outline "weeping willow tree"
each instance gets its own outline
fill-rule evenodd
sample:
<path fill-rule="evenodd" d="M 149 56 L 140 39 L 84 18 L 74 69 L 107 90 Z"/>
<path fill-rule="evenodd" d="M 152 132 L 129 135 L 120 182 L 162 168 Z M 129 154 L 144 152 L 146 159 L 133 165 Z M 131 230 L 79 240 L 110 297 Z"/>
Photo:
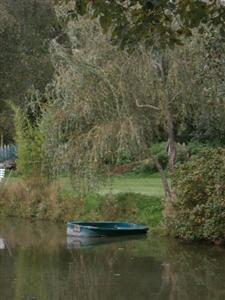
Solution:
<path fill-rule="evenodd" d="M 127 54 L 118 51 L 109 44 L 103 35 L 97 23 L 93 26 L 92 22 L 84 20 L 78 24 L 69 27 L 69 33 L 74 44 L 73 54 L 69 55 L 59 45 L 54 44 L 52 49 L 54 60 L 57 65 L 57 75 L 54 82 L 48 89 L 47 94 L 52 100 L 51 108 L 46 111 L 44 119 L 51 124 L 48 141 L 52 141 L 52 145 L 48 142 L 47 149 L 52 151 L 48 157 L 54 157 L 52 164 L 57 169 L 62 167 L 67 170 L 77 178 L 87 178 L 89 183 L 100 174 L 117 161 L 118 157 L 124 154 L 140 159 L 145 156 L 152 141 L 157 135 L 156 123 L 158 116 L 152 112 L 150 119 L 145 108 L 137 114 L 136 98 L 146 98 L 154 88 L 149 85 L 146 89 L 138 87 L 146 78 L 142 79 L 143 75 L 139 67 L 139 74 L 135 68 L 140 64 L 144 67 L 140 52 L 134 62 Z M 97 29 L 98 34 L 94 39 L 90 38 Z M 153 107 L 156 100 L 152 100 Z M 144 77 L 148 76 L 146 67 L 146 73 Z M 46 124 L 47 129 L 50 124 Z"/>
<path fill-rule="evenodd" d="M 50 105 L 43 115 L 43 124 L 45 128 L 47 137 L 44 145 L 46 154 L 46 168 L 55 174 L 63 170 L 70 173 L 76 183 L 81 179 L 84 187 L 89 186 L 95 183 L 118 159 L 123 153 L 137 160 L 148 159 L 151 155 L 149 149 L 154 141 L 164 138 L 168 140 L 169 150 L 173 152 L 170 156 L 169 166 L 172 171 L 175 165 L 176 153 L 175 138 L 185 132 L 188 122 L 192 122 L 192 117 L 199 107 L 199 102 L 204 101 L 203 86 L 196 77 L 196 73 L 202 68 L 199 53 L 199 37 L 189 40 L 185 47 L 181 48 L 163 50 L 152 48 L 147 50 L 139 44 L 136 51 L 131 54 L 125 51 L 120 51 L 111 45 L 108 36 L 103 33 L 98 23 L 83 18 L 76 22 L 71 22 L 68 26 L 68 35 L 71 41 L 72 49 L 65 49 L 55 41 L 51 45 L 52 59 L 56 69 L 55 79 L 45 92 Z M 171 199 L 171 188 L 158 161 L 153 157 L 160 172 L 166 197 Z"/>
<path fill-rule="evenodd" d="M 177 146 L 176 142 L 179 136 L 188 126 L 193 129 L 199 125 L 198 118 L 200 114 L 204 117 L 209 108 L 205 103 L 207 90 L 211 90 L 208 94 L 217 114 L 224 108 L 223 100 L 219 105 L 213 100 L 218 97 L 217 78 L 212 77 L 204 83 L 204 73 L 208 65 L 209 57 L 204 57 L 207 52 L 203 42 L 209 32 L 216 30 L 224 40 L 224 6 L 222 1 L 177 1 L 160 1 L 156 3 L 152 1 L 127 1 L 95 1 L 59 1 L 60 17 L 65 16 L 80 19 L 78 15 L 89 15 L 98 19 L 107 37 L 103 37 L 98 25 L 92 25 L 88 28 L 81 20 L 82 27 L 74 22 L 69 24 L 69 34 L 73 47 L 73 54 L 66 53 L 55 44 L 55 53 L 59 74 L 55 82 L 57 95 L 50 96 L 55 99 L 53 108 L 63 113 L 61 118 L 63 129 L 57 123 L 61 148 L 56 143 L 54 148 L 62 150 L 55 153 L 63 153 L 63 159 L 71 173 L 83 176 L 100 173 L 107 166 L 116 159 L 121 151 L 125 151 L 137 159 L 144 158 L 151 156 L 148 150 L 159 130 L 164 132 L 164 137 L 168 142 L 169 170 L 174 173 L 175 167 Z M 161 176 L 166 197 L 171 200 L 175 194 L 169 185 L 162 168 L 157 159 L 153 157 Z M 128 55 L 126 50 L 120 53 L 108 43 L 109 40 L 124 49 L 132 49 L 132 55 Z M 213 74 L 211 66 L 206 72 Z M 183 44 L 182 49 L 176 46 Z M 174 49 L 167 48 L 170 44 Z M 66 125 L 69 121 L 68 130 Z"/>

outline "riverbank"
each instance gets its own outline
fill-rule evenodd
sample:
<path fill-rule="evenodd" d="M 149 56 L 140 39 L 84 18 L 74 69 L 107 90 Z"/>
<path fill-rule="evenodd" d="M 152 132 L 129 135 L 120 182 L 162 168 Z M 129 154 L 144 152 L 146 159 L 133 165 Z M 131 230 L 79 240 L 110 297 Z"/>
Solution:
<path fill-rule="evenodd" d="M 125 220 L 131 222 L 144 223 L 150 226 L 154 230 L 159 230 L 162 218 L 162 202 L 163 196 L 159 176 L 156 174 L 143 177 L 135 175 L 128 175 L 115 177 L 110 185 L 100 188 L 99 192 L 91 193 L 82 196 L 74 191 L 68 180 L 64 178 L 51 183 L 49 183 L 42 178 L 37 177 L 28 179 L 24 179 L 17 177 L 11 177 L 6 183 L 1 186 L 0 195 L 0 209 L 1 215 L 28 218 L 32 218 L 60 222 L 64 222 L 75 219 L 76 220 Z"/>

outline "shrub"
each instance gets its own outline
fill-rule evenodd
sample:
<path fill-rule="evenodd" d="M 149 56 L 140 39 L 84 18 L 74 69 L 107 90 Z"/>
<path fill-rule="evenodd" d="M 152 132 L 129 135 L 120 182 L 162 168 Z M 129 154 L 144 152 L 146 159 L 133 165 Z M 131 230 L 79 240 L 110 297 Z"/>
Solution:
<path fill-rule="evenodd" d="M 201 153 L 205 148 L 210 148 L 210 146 L 206 144 L 201 143 L 196 141 L 194 141 L 187 144 L 187 149 L 189 156 L 197 155 Z"/>
<path fill-rule="evenodd" d="M 173 214 L 168 220 L 168 226 L 172 229 L 175 236 L 187 240 L 204 240 L 218 242 L 225 242 L 225 149 L 220 148 L 214 149 L 204 149 L 199 155 L 193 157 L 187 162 L 179 166 L 173 176 L 173 184 L 176 190 L 177 196 L 173 204 Z"/>
<path fill-rule="evenodd" d="M 154 144 L 150 149 L 151 154 L 155 156 L 158 160 L 162 166 L 163 168 L 167 168 L 166 167 L 168 163 L 167 145 L 167 143 L 165 142 L 161 142 L 163 143 Z"/>
<path fill-rule="evenodd" d="M 166 142 L 162 142 L 157 144 L 152 145 L 152 146 L 150 149 L 151 154 L 155 156 L 163 168 L 164 169 L 166 169 L 168 164 L 169 156 L 168 158 L 167 148 L 167 144 Z M 180 164 L 186 161 L 189 155 L 187 146 L 178 143 L 177 146 L 177 152 L 176 163 Z M 149 171 L 157 171 L 155 164 L 151 163 L 149 165 Z"/>
<path fill-rule="evenodd" d="M 15 106 L 11 105 L 11 106 L 14 111 L 14 118 L 16 133 L 16 141 L 18 153 L 17 166 L 18 172 L 22 174 L 23 176 L 28 177 L 32 175 L 41 173 L 42 161 L 43 158 L 42 149 L 44 138 L 43 132 L 41 130 L 38 126 L 33 126 L 26 116 L 22 112 L 20 109 Z"/>
<path fill-rule="evenodd" d="M 118 151 L 117 157 L 118 156 L 116 160 L 116 165 L 120 165 L 132 163 L 134 161 L 134 157 L 127 151 L 128 152 L 124 151 L 120 151 L 120 152 Z"/>

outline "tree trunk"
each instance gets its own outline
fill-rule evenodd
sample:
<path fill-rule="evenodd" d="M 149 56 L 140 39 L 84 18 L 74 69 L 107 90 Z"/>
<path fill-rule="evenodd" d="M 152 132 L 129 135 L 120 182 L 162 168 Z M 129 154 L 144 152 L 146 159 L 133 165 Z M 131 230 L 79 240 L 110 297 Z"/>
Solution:
<path fill-rule="evenodd" d="M 162 55 L 161 62 L 155 62 L 155 66 L 159 73 L 161 78 L 162 87 L 165 92 L 163 99 L 162 105 L 161 105 L 165 119 L 165 129 L 167 132 L 168 137 L 167 152 L 169 157 L 168 168 L 171 173 L 174 173 L 176 159 L 177 149 L 176 145 L 174 132 L 173 117 L 171 111 L 171 102 L 179 95 L 172 96 L 170 95 L 167 84 L 168 69 L 168 65 L 163 56 Z M 158 160 L 154 157 L 155 164 L 160 174 L 162 183 L 166 198 L 168 204 L 169 203 L 171 203 L 176 196 L 176 193 L 173 187 L 170 187 L 168 180 L 161 165 Z M 171 206 L 170 204 L 167 206 Z"/>
<path fill-rule="evenodd" d="M 162 55 L 161 60 L 161 62 L 157 64 L 159 70 L 160 78 L 161 76 L 162 87 L 165 92 L 162 105 L 164 111 L 163 111 L 165 118 L 165 125 L 168 136 L 168 143 L 167 148 L 168 150 L 169 162 L 168 166 L 170 171 L 173 171 L 175 166 L 176 156 L 176 146 L 174 132 L 173 117 L 171 111 L 171 103 L 177 98 L 178 94 L 174 95 L 170 95 L 170 88 L 168 85 L 168 69 L 169 67 L 164 55 Z"/>
<path fill-rule="evenodd" d="M 165 110 L 166 124 L 166 128 L 168 135 L 168 141 L 167 150 L 169 158 L 169 164 L 168 162 L 169 171 L 173 172 L 175 167 L 176 157 L 177 152 L 175 139 L 174 134 L 173 118 L 170 109 L 168 99 L 166 99 L 165 102 Z"/>
<path fill-rule="evenodd" d="M 170 200 L 172 200 L 172 196 L 171 191 L 168 180 L 161 165 L 156 157 L 153 158 L 156 166 L 160 174 L 161 179 L 165 195 L 166 200 L 172 201 Z"/>

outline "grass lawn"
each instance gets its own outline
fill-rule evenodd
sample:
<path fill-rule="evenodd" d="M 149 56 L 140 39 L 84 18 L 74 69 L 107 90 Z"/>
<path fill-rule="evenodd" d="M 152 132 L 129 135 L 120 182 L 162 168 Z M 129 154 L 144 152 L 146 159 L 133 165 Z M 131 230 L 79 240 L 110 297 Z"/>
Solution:
<path fill-rule="evenodd" d="M 103 195 L 112 192 L 113 194 L 122 193 L 126 193 L 128 192 L 141 194 L 151 196 L 160 196 L 158 197 L 164 196 L 163 190 L 160 177 L 158 173 L 153 174 L 149 175 L 141 175 L 135 174 L 129 173 L 131 174 L 127 174 L 119 176 L 115 176 L 111 178 L 111 182 L 105 185 L 100 189 L 99 194 Z M 72 194 L 74 193 L 68 178 L 65 177 L 61 179 L 64 183 L 66 191 Z M 18 177 L 14 177 L 12 173 L 11 177 L 5 180 L 8 182 L 14 182 L 18 180 Z"/>
<path fill-rule="evenodd" d="M 103 187 L 100 192 L 101 194 L 105 194 L 110 191 L 113 193 L 124 193 L 129 192 L 142 194 L 150 196 L 163 196 L 164 194 L 162 187 L 161 180 L 159 176 L 159 174 L 154 174 L 146 176 L 137 175 L 133 174 L 129 174 L 131 175 L 116 176 L 112 178 L 112 183 L 107 186 Z"/>

